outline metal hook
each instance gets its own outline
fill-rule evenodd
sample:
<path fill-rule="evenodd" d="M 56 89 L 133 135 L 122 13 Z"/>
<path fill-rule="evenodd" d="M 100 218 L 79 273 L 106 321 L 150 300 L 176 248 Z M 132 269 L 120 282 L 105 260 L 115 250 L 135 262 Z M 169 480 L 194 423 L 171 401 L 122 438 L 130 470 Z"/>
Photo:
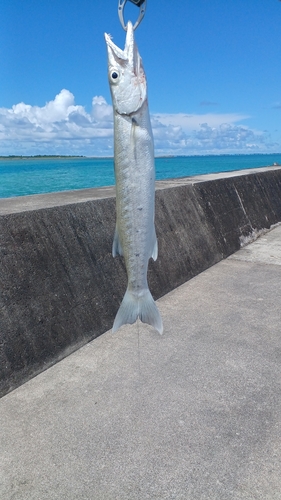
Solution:
<path fill-rule="evenodd" d="M 140 11 L 139 16 L 136 22 L 133 27 L 134 30 L 138 27 L 144 16 L 146 8 L 146 4 L 147 0 L 128 0 L 130 1 L 140 8 Z M 127 2 L 127 0 L 119 0 L 118 3 L 118 13 L 120 22 L 122 26 L 126 32 L 127 28 L 124 21 L 124 17 L 123 13 L 125 5 Z"/>

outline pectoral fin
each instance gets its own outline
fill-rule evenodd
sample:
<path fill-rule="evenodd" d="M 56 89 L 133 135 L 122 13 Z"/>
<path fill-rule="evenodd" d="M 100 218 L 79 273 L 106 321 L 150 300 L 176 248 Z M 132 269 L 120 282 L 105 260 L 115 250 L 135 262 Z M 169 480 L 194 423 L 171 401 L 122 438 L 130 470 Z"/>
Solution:
<path fill-rule="evenodd" d="M 154 232 L 152 243 L 152 250 L 151 257 L 152 257 L 154 261 L 156 261 L 158 256 L 158 244 L 155 229 Z"/>
<path fill-rule="evenodd" d="M 115 231 L 113 243 L 112 248 L 112 253 L 113 257 L 117 257 L 115 256 L 118 255 L 123 256 L 123 252 L 120 240 L 118 230 L 116 225 Z"/>

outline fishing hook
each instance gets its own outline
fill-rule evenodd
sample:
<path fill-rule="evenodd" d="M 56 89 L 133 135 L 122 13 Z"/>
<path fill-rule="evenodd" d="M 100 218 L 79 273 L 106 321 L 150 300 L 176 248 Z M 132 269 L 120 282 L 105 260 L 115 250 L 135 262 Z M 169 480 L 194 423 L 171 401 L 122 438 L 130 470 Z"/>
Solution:
<path fill-rule="evenodd" d="M 139 16 L 136 22 L 133 27 L 134 30 L 138 27 L 141 22 L 143 18 L 145 13 L 146 5 L 147 0 L 128 0 L 130 1 L 140 8 L 140 11 Z M 124 21 L 124 17 L 123 13 L 125 5 L 127 2 L 127 0 L 118 0 L 118 13 L 120 22 L 124 30 L 127 31 L 127 28 Z"/>

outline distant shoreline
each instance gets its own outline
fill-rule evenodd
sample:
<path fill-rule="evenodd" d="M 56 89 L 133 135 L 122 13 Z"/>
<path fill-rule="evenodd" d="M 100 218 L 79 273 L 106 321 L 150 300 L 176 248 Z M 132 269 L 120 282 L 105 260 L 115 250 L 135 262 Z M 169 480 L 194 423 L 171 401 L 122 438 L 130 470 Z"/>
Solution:
<path fill-rule="evenodd" d="M 5 155 L 0 155 L 0 160 L 36 160 L 41 159 L 39 160 L 62 159 L 82 159 L 113 160 L 114 156 L 97 156 L 75 155 Z M 164 155 L 159 155 L 155 156 L 155 159 L 173 158 L 206 157 L 215 156 L 213 157 L 228 156 L 261 156 L 280 155 L 281 153 L 272 153 L 230 153 L 216 154 L 194 155 L 174 155 L 170 154 Z"/>
<path fill-rule="evenodd" d="M 56 159 L 61 158 L 65 158 L 69 159 L 74 158 L 86 158 L 86 156 L 80 155 L 29 155 L 10 155 L 4 156 L 0 155 L 0 160 L 2 159 L 6 160 L 25 159 L 50 159 L 54 158 Z"/>

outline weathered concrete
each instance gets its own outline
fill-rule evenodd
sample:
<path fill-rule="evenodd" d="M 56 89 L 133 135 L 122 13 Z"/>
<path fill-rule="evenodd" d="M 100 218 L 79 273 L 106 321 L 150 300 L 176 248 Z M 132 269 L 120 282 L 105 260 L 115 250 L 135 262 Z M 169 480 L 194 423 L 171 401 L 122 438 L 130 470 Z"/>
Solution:
<path fill-rule="evenodd" d="M 0 394 L 4 394 L 84 344 L 110 328 L 126 288 L 126 275 L 123 259 L 112 259 L 111 250 L 115 219 L 115 204 L 112 188 L 100 189 L 0 200 L 0 314 Z M 239 249 L 241 244 L 256 237 L 258 233 L 281 221 L 281 167 L 271 167 L 262 169 L 159 182 L 156 197 L 156 226 L 159 243 L 159 257 L 156 263 L 151 263 L 148 275 L 150 286 L 154 297 L 158 298 Z"/>
<path fill-rule="evenodd" d="M 8 500 L 281 500 L 281 337 L 280 332 L 281 226 L 202 273 L 158 301 L 164 324 L 163 337 L 147 326 L 139 324 L 122 328 L 114 335 L 109 331 L 1 399 L 0 404 L 0 499 Z"/>

